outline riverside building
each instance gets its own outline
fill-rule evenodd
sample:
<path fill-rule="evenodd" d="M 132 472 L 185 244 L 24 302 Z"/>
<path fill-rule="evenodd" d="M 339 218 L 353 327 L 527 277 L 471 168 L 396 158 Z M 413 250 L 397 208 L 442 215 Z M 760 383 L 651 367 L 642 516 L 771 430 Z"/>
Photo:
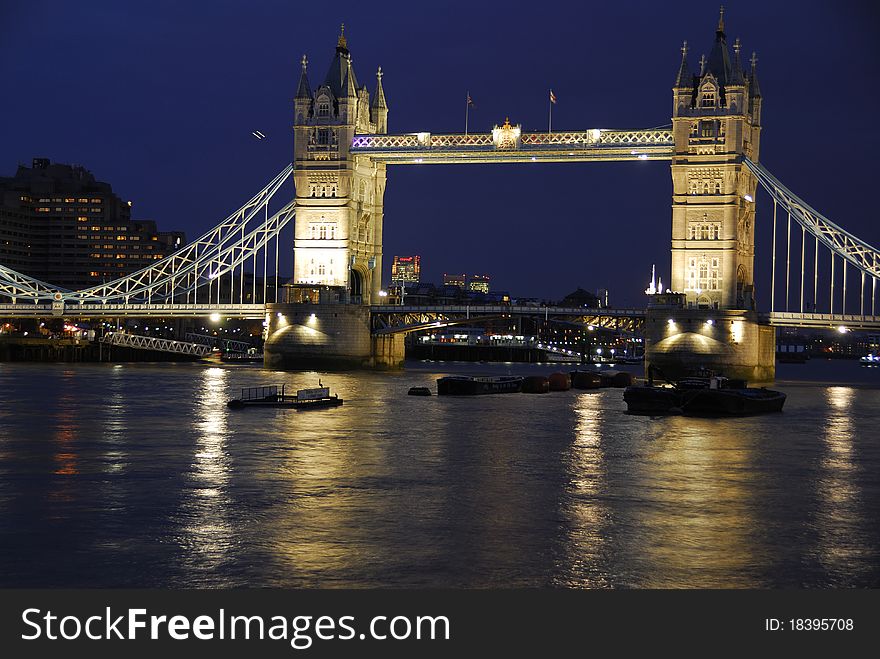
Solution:
<path fill-rule="evenodd" d="M 81 166 L 53 163 L 49 159 L 35 158 L 31 167 L 19 166 L 14 177 L 0 177 L 0 263 L 14 270 L 57 286 L 75 290 L 110 281 L 141 269 L 179 249 L 185 242 L 184 232 L 160 232 L 153 220 L 131 220 L 131 201 L 125 201 L 114 193 L 110 184 L 96 180 L 93 174 Z"/>

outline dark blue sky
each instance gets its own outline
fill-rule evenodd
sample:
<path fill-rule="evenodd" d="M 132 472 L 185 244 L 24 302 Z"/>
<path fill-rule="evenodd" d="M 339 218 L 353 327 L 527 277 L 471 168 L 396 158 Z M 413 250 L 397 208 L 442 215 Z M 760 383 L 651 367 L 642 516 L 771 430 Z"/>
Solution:
<path fill-rule="evenodd" d="M 68 2 L 3 0 L 0 4 L 0 68 L 3 84 L 0 130 L 0 174 L 8 175 L 35 156 L 82 164 L 134 202 L 135 217 L 156 219 L 163 229 L 183 228 L 193 238 L 236 209 L 290 160 L 292 102 L 302 53 L 308 53 L 313 86 L 322 80 L 334 51 L 339 23 L 344 21 L 358 79 L 374 89 L 376 65 L 383 66 L 391 132 L 462 131 L 466 90 L 476 100 L 469 129 L 486 131 L 507 117 L 527 129 L 547 129 L 547 87 L 555 90 L 554 127 L 560 129 L 653 127 L 670 123 L 672 83 L 679 63 L 681 40 L 690 41 L 692 69 L 711 45 L 719 9 L 715 2 L 461 2 L 311 3 L 280 0 L 189 2 L 150 0 Z M 426 279 L 438 280 L 443 271 L 488 272 L 495 287 L 528 296 L 558 297 L 577 287 L 610 287 L 613 304 L 639 305 L 652 261 L 668 277 L 671 186 L 668 163 L 639 163 L 392 167 L 384 208 L 386 267 L 393 254 L 421 253 Z M 813 206 L 875 246 L 880 243 L 875 196 L 880 130 L 877 119 L 878 13 L 870 3 L 749 1 L 727 2 L 726 23 L 729 42 L 740 36 L 745 54 L 757 49 L 764 104 L 761 162 Z M 759 272 L 767 269 L 768 198 L 759 197 Z M 257 128 L 270 137 L 258 142 L 250 133 Z"/>

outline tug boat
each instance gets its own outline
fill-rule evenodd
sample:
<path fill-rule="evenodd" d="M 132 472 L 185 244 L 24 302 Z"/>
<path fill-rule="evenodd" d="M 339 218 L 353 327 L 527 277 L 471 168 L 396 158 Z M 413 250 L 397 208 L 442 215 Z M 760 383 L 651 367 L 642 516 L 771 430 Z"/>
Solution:
<path fill-rule="evenodd" d="M 680 414 L 691 416 L 743 416 L 777 412 L 781 412 L 786 399 L 786 394 L 764 388 L 749 388 L 744 381 L 713 376 L 709 378 L 688 378 L 671 385 L 656 386 L 651 383 L 627 387 L 623 395 L 630 414 L 654 415 Z"/>
<path fill-rule="evenodd" d="M 319 380 L 319 387 L 315 388 L 298 390 L 295 395 L 286 395 L 285 390 L 286 385 L 282 385 L 279 390 L 277 385 L 246 388 L 241 390 L 241 397 L 227 402 L 228 407 L 234 409 L 242 409 L 248 407 L 292 408 L 299 410 L 309 410 L 340 406 L 344 402 L 335 394 L 331 396 L 328 387 L 324 387 Z"/>
<path fill-rule="evenodd" d="M 781 412 L 786 398 L 786 394 L 764 388 L 748 388 L 738 389 L 708 388 L 706 389 L 693 389 L 687 392 L 681 404 L 683 414 L 691 416 L 740 416 L 753 415 L 776 412 Z"/>
<path fill-rule="evenodd" d="M 523 378 L 516 376 L 484 377 L 452 376 L 448 376 L 437 379 L 438 395 L 477 395 L 507 393 L 516 393 L 522 391 Z"/>

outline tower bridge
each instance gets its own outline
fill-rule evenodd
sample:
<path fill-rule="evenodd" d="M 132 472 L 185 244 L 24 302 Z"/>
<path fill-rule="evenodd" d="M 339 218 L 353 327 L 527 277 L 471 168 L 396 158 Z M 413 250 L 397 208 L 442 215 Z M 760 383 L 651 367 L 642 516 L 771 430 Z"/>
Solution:
<path fill-rule="evenodd" d="M 880 251 L 834 223 L 785 186 L 759 162 L 763 99 L 754 52 L 747 63 L 738 39 L 729 47 L 722 13 L 709 54 L 692 70 L 686 42 L 672 86 L 672 118 L 655 127 L 633 130 L 598 128 L 528 133 L 506 119 L 488 133 L 389 133 L 389 108 L 379 67 L 373 93 L 356 76 L 346 35 L 340 34 L 326 77 L 313 89 L 304 55 L 293 104 L 293 161 L 236 211 L 188 246 L 144 269 L 111 282 L 72 292 L 0 265 L 0 317 L 89 317 L 222 315 L 266 319 L 268 335 L 265 353 L 268 365 L 297 367 L 317 363 L 396 365 L 402 361 L 402 334 L 430 323 L 456 323 L 474 314 L 535 315 L 534 308 L 391 308 L 380 304 L 384 208 L 389 165 L 669 160 L 672 180 L 671 289 L 652 291 L 646 310 L 601 310 L 594 322 L 642 329 L 649 359 L 670 373 L 696 363 L 714 365 L 754 380 L 772 378 L 776 326 L 880 329 L 876 306 Z M 755 280 L 756 201 L 760 187 L 773 202 L 759 221 L 772 223 L 771 281 L 758 286 Z M 279 240 L 285 226 L 293 226 L 292 302 L 279 296 L 280 253 L 292 248 Z M 546 309 L 545 314 L 586 319 L 583 310 Z M 292 200 L 281 193 L 292 179 L 296 190 Z M 332 300 L 316 300 L 317 291 L 334 291 Z"/>

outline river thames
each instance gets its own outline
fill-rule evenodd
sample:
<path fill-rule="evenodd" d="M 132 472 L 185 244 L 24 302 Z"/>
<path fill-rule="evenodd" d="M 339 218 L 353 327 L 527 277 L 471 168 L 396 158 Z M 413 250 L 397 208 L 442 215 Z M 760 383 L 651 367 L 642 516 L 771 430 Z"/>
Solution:
<path fill-rule="evenodd" d="M 620 389 L 469 397 L 408 397 L 409 386 L 433 386 L 436 376 L 449 373 L 552 373 L 556 366 L 410 363 L 403 373 L 326 373 L 319 377 L 346 401 L 341 408 L 307 412 L 267 409 L 228 410 L 225 403 L 243 387 L 286 382 L 292 388 L 317 386 L 317 373 L 278 373 L 247 365 L 161 364 L 0 364 L 0 587 L 437 587 L 704 588 L 879 587 L 880 573 L 880 369 L 861 368 L 853 361 L 781 365 L 776 386 L 789 395 L 782 414 L 735 419 L 653 418 L 628 416 Z"/>

